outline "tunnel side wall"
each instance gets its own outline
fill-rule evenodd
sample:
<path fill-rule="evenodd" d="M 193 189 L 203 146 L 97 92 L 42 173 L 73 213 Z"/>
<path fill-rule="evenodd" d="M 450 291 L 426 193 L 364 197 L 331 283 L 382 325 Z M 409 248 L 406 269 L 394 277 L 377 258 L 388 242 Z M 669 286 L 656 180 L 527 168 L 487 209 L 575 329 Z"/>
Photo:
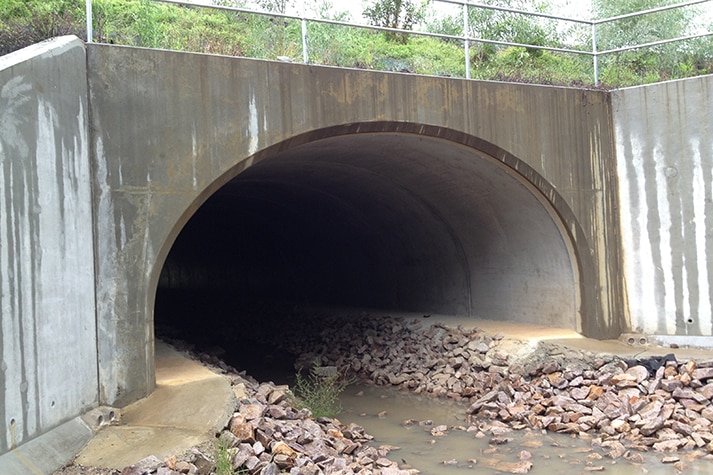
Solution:
<path fill-rule="evenodd" d="M 91 181 L 89 156 L 88 109 L 85 49 L 83 43 L 74 37 L 64 37 L 32 46 L 0 58 L 0 353 L 2 357 L 0 376 L 0 454 L 42 434 L 77 416 L 97 404 L 97 374 Z M 45 460 L 35 460 L 40 468 Z"/>
<path fill-rule="evenodd" d="M 321 131 L 337 125 L 357 124 L 350 133 L 389 131 L 398 132 L 399 124 L 422 124 L 437 135 L 448 130 L 459 136 L 477 137 L 496 146 L 489 152 L 514 169 L 526 162 L 521 172 L 538 190 L 551 190 L 545 198 L 562 220 L 563 234 L 568 234 L 580 266 L 582 331 L 589 336 L 617 336 L 627 323 L 622 321 L 621 294 L 616 281 L 618 238 L 608 220 L 614 212 L 609 186 L 613 160 L 610 107 L 606 93 L 593 91 L 394 74 L 102 45 L 87 45 L 95 169 L 100 381 L 103 403 L 125 403 L 149 393 L 153 383 L 152 352 L 152 314 L 155 289 L 163 261 L 181 227 L 207 197 L 270 147 L 290 147 L 296 136 L 306 140 L 319 139 Z M 409 133 L 421 133 L 413 125 Z"/>
<path fill-rule="evenodd" d="M 713 335 L 713 180 L 713 75 L 614 91 L 612 97 L 616 138 L 617 173 L 620 184 L 621 224 L 624 254 L 623 258 L 627 300 L 631 314 L 632 330 L 648 334 L 669 335 Z"/>

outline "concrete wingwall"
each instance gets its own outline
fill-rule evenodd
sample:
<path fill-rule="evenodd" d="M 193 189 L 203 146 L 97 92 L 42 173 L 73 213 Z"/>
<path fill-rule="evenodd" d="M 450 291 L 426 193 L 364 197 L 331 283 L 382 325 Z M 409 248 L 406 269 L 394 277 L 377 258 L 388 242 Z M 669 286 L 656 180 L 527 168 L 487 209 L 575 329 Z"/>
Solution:
<path fill-rule="evenodd" d="M 692 343 L 692 336 L 713 336 L 713 75 L 613 91 L 612 98 L 620 205 L 624 279 L 632 330 L 648 334 L 688 336 L 681 343 Z"/>
<path fill-rule="evenodd" d="M 91 176 L 89 156 L 88 105 L 85 45 L 75 37 L 64 37 L 27 48 L 0 58 L 0 351 L 2 358 L 0 372 L 0 455 L 79 415 L 98 404 Z"/>

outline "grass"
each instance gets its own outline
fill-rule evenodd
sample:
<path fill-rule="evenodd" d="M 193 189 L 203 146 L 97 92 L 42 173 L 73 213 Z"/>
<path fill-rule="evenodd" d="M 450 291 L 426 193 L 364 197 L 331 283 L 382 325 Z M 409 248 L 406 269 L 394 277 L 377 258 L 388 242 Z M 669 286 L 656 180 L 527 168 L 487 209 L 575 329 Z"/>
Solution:
<path fill-rule="evenodd" d="M 215 461 L 216 465 L 215 470 L 215 475 L 233 475 L 231 452 L 229 452 L 229 442 L 225 437 L 220 437 L 216 440 L 215 455 Z"/>
<path fill-rule="evenodd" d="M 296 375 L 296 381 L 292 393 L 292 401 L 297 407 L 304 408 L 308 408 L 311 412 L 314 418 L 326 417 L 332 418 L 339 414 L 343 409 L 339 400 L 339 396 L 352 381 L 345 379 L 343 374 L 338 371 L 328 372 L 318 365 L 314 365 L 311 369 L 307 376 L 303 376 L 299 371 Z"/>

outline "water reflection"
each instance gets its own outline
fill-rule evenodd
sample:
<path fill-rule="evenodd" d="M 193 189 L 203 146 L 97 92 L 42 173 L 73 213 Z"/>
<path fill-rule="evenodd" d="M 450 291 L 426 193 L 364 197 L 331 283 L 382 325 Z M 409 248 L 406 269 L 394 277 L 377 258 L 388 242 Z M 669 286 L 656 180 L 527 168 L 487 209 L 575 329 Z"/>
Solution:
<path fill-rule="evenodd" d="M 372 441 L 375 446 L 388 445 L 401 447 L 387 455 L 390 459 L 417 469 L 424 475 L 463 474 L 491 474 L 506 473 L 523 465 L 528 461 L 532 462 L 531 475 L 580 474 L 602 473 L 616 475 L 672 475 L 682 473 L 694 475 L 713 475 L 713 461 L 692 458 L 691 454 L 679 453 L 680 463 L 661 464 L 662 457 L 670 454 L 632 452 L 642 463 L 637 463 L 623 459 L 614 461 L 592 447 L 591 440 L 540 431 L 513 431 L 500 435 L 510 441 L 502 445 L 490 444 L 494 434 L 467 430 L 470 425 L 466 420 L 465 406 L 451 402 L 391 391 L 383 388 L 357 385 L 347 388 L 341 399 L 344 412 L 338 417 L 343 423 L 355 422 L 376 438 Z M 435 435 L 439 425 L 446 425 L 449 429 L 445 435 Z M 432 426 L 423 422 L 432 420 Z"/>

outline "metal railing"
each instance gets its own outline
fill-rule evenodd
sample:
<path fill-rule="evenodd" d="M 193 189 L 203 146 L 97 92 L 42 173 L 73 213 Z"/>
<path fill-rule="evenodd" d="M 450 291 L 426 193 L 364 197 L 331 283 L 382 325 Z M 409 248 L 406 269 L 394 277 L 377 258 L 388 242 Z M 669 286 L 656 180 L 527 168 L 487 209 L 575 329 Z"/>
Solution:
<path fill-rule="evenodd" d="M 301 21 L 303 63 L 309 63 L 307 23 L 311 22 L 402 34 L 425 36 L 449 40 L 462 41 L 464 46 L 465 66 L 465 77 L 470 80 L 470 43 L 478 43 L 517 47 L 588 56 L 592 57 L 594 85 L 599 85 L 599 58 L 605 55 L 618 53 L 709 36 L 713 36 L 713 32 L 708 32 L 599 51 L 597 47 L 597 28 L 604 24 L 635 17 L 711 2 L 712 0 L 695 0 L 598 20 L 587 20 L 471 2 L 467 0 L 431 0 L 437 3 L 460 5 L 463 11 L 463 35 L 459 36 L 396 28 L 392 28 L 320 18 L 307 17 L 304 13 L 297 15 L 275 12 L 269 12 L 200 2 L 200 3 L 178 0 L 151 0 L 153 1 L 191 7 L 197 7 L 295 20 Z M 591 50 L 582 50 L 471 37 L 469 33 L 469 8 L 497 11 L 532 17 L 536 17 L 585 25 L 591 27 Z M 93 39 L 93 27 L 92 0 L 86 0 L 86 17 L 87 41 L 91 43 Z"/>

